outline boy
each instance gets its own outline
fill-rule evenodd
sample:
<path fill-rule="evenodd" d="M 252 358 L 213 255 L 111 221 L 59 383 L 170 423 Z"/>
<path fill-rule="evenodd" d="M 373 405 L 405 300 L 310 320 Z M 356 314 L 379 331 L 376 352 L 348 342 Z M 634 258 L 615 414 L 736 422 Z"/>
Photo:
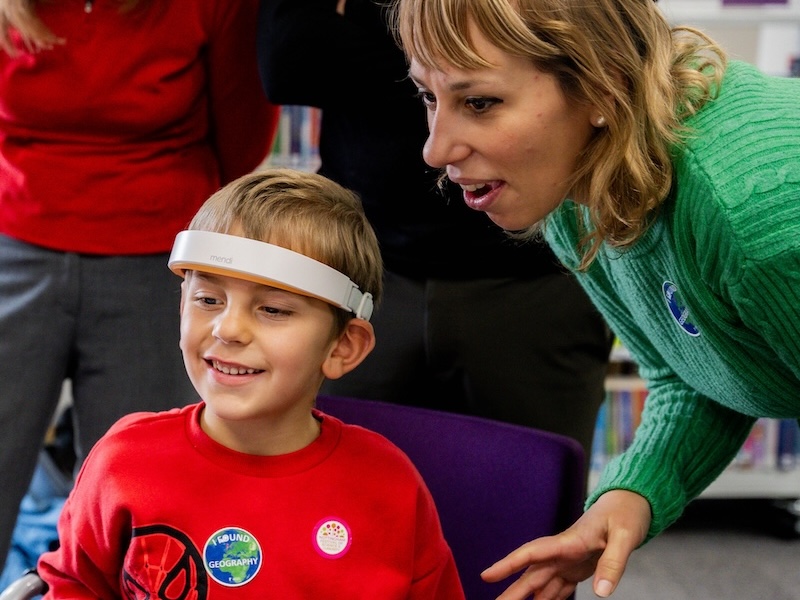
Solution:
<path fill-rule="evenodd" d="M 201 208 L 187 230 L 177 236 L 168 265 L 184 277 L 181 301 L 181 347 L 187 371 L 203 402 L 164 413 L 140 413 L 122 418 L 92 450 L 65 506 L 59 526 L 61 548 L 40 558 L 39 573 L 51 588 L 45 598 L 160 598 L 399 599 L 459 599 L 464 597 L 450 550 L 444 541 L 432 497 L 408 459 L 384 438 L 311 409 L 323 378 L 338 378 L 356 367 L 374 347 L 374 333 L 368 320 L 381 288 L 381 262 L 377 241 L 354 194 L 321 176 L 287 170 L 273 170 L 244 176 L 218 191 Z"/>

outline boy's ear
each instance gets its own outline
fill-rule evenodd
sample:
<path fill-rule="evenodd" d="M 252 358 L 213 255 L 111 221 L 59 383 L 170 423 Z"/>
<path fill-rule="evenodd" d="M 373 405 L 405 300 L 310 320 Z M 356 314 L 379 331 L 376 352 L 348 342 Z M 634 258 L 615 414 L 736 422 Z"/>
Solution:
<path fill-rule="evenodd" d="M 375 336 L 373 326 L 366 320 L 359 318 L 352 318 L 347 323 L 344 330 L 335 342 L 328 356 L 322 366 L 323 375 L 329 379 L 337 379 L 356 368 L 375 347 Z"/>

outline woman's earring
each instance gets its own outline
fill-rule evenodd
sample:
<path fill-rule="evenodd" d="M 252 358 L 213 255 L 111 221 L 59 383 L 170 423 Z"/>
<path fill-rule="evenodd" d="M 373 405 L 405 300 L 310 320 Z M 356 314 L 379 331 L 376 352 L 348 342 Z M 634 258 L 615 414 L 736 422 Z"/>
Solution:
<path fill-rule="evenodd" d="M 598 115 L 592 119 L 592 125 L 598 128 L 601 128 L 606 126 L 606 120 L 604 116 L 600 115 Z"/>

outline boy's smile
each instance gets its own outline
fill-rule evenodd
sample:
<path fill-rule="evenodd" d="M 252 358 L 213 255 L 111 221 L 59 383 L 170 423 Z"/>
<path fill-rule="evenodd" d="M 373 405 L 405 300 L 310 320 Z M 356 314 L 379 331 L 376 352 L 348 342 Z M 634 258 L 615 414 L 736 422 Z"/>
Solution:
<path fill-rule="evenodd" d="M 260 371 L 246 367 L 234 365 L 225 364 L 217 360 L 213 360 L 212 363 L 213 368 L 223 373 L 236 376 L 238 375 L 253 374 Z"/>

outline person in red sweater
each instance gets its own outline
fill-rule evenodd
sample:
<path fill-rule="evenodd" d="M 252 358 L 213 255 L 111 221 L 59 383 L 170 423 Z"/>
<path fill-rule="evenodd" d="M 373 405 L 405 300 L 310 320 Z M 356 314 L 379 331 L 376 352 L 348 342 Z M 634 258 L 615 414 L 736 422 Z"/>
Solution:
<path fill-rule="evenodd" d="M 124 417 L 91 449 L 59 521 L 60 549 L 42 556 L 37 570 L 50 588 L 44 600 L 92 598 L 249 598 L 373 600 L 460 600 L 464 596 L 451 551 L 445 541 L 431 495 L 416 469 L 400 450 L 379 434 L 343 422 L 312 408 L 324 378 L 337 378 L 356 368 L 375 346 L 375 336 L 369 319 L 382 289 L 382 263 L 377 239 L 355 194 L 317 174 L 275 168 L 243 177 L 211 196 L 185 231 L 178 234 L 168 265 L 184 277 L 181 301 L 181 346 L 187 371 L 202 400 L 199 404 L 158 413 L 141 413 Z"/>
<path fill-rule="evenodd" d="M 203 201 L 222 185 L 257 168 L 270 150 L 278 118 L 278 108 L 268 102 L 261 90 L 255 55 L 257 1 L 191 0 L 172 2 L 156 0 L 0 0 L 0 508 L 0 566 L 4 563 L 19 504 L 29 483 L 44 435 L 56 408 L 64 379 L 71 380 L 79 461 L 116 419 L 133 411 L 161 409 L 195 402 L 197 398 L 183 369 L 178 345 L 178 285 L 163 268 L 176 233 L 184 228 Z"/>

